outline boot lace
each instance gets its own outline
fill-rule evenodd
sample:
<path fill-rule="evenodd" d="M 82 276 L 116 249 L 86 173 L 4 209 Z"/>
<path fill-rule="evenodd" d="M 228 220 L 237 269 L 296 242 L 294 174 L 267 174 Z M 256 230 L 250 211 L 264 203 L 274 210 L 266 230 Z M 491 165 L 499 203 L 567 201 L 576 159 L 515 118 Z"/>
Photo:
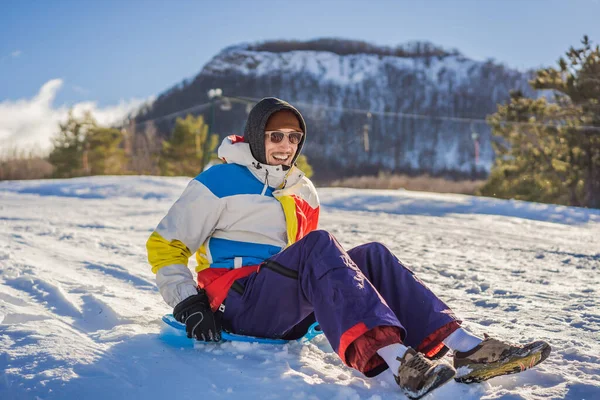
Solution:
<path fill-rule="evenodd" d="M 424 356 L 419 353 L 418 353 L 413 357 L 414 361 L 412 360 L 411 359 L 410 367 L 422 373 L 425 373 L 430 367 L 431 369 L 431 364 Z"/>

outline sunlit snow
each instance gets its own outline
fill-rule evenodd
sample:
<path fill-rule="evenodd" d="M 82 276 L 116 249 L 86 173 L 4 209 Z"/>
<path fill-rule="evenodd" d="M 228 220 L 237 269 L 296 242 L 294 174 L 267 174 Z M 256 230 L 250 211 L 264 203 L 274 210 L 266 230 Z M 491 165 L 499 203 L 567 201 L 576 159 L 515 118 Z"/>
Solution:
<path fill-rule="evenodd" d="M 161 298 L 146 260 L 145 240 L 185 186 L 189 178 L 131 177 L 95 177 L 66 180 L 0 182 L 0 399 L 212 399 L 363 399 L 376 400 L 402 398 L 389 371 L 371 380 L 344 366 L 322 335 L 309 344 L 267 345 L 231 343 L 195 346 L 163 326 L 160 316 L 171 311 Z M 322 203 L 321 229 L 329 230 L 348 248 L 371 240 L 385 243 L 457 312 L 469 329 L 520 343 L 541 338 L 551 343 L 554 350 L 546 362 L 526 372 L 471 385 L 452 382 L 429 395 L 428 399 L 498 399 L 600 399 L 600 211 L 515 201 L 406 191 L 378 191 L 324 188 L 319 190 Z"/>

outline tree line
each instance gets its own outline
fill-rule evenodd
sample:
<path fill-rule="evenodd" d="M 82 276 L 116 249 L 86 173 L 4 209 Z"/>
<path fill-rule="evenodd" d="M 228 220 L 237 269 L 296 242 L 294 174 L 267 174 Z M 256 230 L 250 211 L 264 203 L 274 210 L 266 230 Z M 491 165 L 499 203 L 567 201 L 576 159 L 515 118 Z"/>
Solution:
<path fill-rule="evenodd" d="M 90 112 L 78 117 L 71 112 L 65 123 L 60 123 L 58 131 L 52 139 L 52 150 L 47 157 L 35 156 L 15 153 L 10 160 L 0 160 L 0 179 L 69 178 L 96 175 L 124 175 L 128 174 L 174 176 L 196 176 L 210 163 L 219 162 L 216 152 L 220 135 L 209 132 L 209 128 L 202 115 L 196 116 L 189 114 L 184 118 L 178 118 L 168 139 L 162 139 L 153 123 L 144 123 L 144 129 L 137 129 L 134 122 L 122 129 L 100 126 Z M 299 156 L 297 165 L 309 176 L 313 174 L 305 156 Z"/>
<path fill-rule="evenodd" d="M 59 124 L 59 131 L 53 139 L 53 148 L 48 158 L 54 169 L 51 177 L 62 178 L 96 175 L 148 174 L 153 175 L 176 176 L 182 175 L 196 176 L 214 156 L 214 151 L 217 145 L 217 135 L 208 135 L 208 128 L 202 116 L 197 117 L 189 115 L 184 118 L 178 118 L 169 139 L 165 140 L 160 139 L 153 124 L 148 124 L 142 132 L 136 133 L 135 127 L 131 125 L 127 128 L 121 129 L 100 126 L 89 112 L 78 119 L 70 112 L 67 122 Z"/>
<path fill-rule="evenodd" d="M 424 41 L 418 41 L 393 47 L 375 45 L 364 41 L 354 40 L 347 40 L 336 38 L 321 38 L 307 41 L 287 40 L 281 40 L 267 41 L 256 44 L 248 44 L 248 50 L 280 53 L 294 51 L 325 51 L 340 55 L 363 54 L 372 54 L 382 56 L 388 56 L 412 58 L 423 57 L 437 57 L 441 58 L 452 55 L 457 56 L 461 54 L 455 49 L 449 51 L 432 43 Z"/>

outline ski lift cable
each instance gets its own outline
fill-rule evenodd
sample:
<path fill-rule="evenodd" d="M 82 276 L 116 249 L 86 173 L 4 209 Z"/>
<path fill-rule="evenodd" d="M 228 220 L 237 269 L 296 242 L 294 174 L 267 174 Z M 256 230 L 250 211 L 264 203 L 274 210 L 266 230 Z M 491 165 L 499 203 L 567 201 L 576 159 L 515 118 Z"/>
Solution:
<path fill-rule="evenodd" d="M 211 106 L 211 103 L 201 103 L 203 104 L 198 104 L 191 107 L 162 116 L 156 118 L 145 120 L 141 122 L 136 124 L 138 126 L 142 126 L 148 123 L 158 121 L 175 117 L 183 114 L 202 110 L 207 108 Z"/>
<path fill-rule="evenodd" d="M 452 121 L 452 122 L 477 123 L 488 124 L 487 119 L 464 117 L 438 116 L 423 114 L 395 112 L 376 111 L 354 108 L 339 107 L 299 102 L 293 102 L 295 105 L 307 107 L 340 111 L 367 115 L 379 115 L 387 117 L 391 116 L 425 120 Z M 504 121 L 503 125 L 523 126 L 544 127 L 550 127 L 557 128 L 561 127 L 560 125 L 547 123 L 534 122 Z M 572 128 L 579 130 L 600 131 L 600 127 L 596 126 L 582 125 L 573 127 Z M 260 99 L 245 97 L 236 97 L 246 101 L 255 103 L 261 100 Z"/>
<path fill-rule="evenodd" d="M 333 106 L 300 102 L 293 102 L 296 106 L 304 107 L 338 111 L 364 115 L 368 117 L 376 115 L 387 117 L 398 117 L 422 120 L 447 121 L 455 122 L 488 124 L 487 119 L 464 117 L 440 116 L 413 113 L 374 111 L 364 109 Z M 211 106 L 211 102 L 194 105 L 186 109 L 174 112 L 173 113 L 140 122 L 137 126 L 141 126 L 148 123 L 175 117 L 182 114 L 196 111 L 200 111 Z M 503 121 L 502 125 L 515 126 L 544 127 L 560 128 L 560 125 L 547 123 L 535 122 Z M 250 104 L 254 104 L 262 99 L 240 96 L 219 96 L 218 99 L 228 100 L 233 103 Z M 583 125 L 571 127 L 574 129 L 589 131 L 600 131 L 600 127 L 596 126 Z"/>

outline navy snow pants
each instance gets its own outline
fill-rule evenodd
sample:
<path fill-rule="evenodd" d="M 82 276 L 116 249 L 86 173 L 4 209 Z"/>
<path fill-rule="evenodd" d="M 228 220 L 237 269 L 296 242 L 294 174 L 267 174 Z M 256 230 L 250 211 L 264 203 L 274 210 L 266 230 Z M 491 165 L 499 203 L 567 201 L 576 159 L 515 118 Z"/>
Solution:
<path fill-rule="evenodd" d="M 370 330 L 378 326 L 395 326 L 402 329 L 403 344 L 415 348 L 428 336 L 445 325 L 456 320 L 449 308 L 434 294 L 381 243 L 369 243 L 356 247 L 346 252 L 332 235 L 326 231 L 318 230 L 310 233 L 302 239 L 266 261 L 257 272 L 236 281 L 245 287 L 242 295 L 229 290 L 223 319 L 224 326 L 235 333 L 262 337 L 277 338 L 287 337 L 304 321 L 310 322 L 316 318 L 333 349 L 337 352 L 344 335 L 360 324 Z"/>

